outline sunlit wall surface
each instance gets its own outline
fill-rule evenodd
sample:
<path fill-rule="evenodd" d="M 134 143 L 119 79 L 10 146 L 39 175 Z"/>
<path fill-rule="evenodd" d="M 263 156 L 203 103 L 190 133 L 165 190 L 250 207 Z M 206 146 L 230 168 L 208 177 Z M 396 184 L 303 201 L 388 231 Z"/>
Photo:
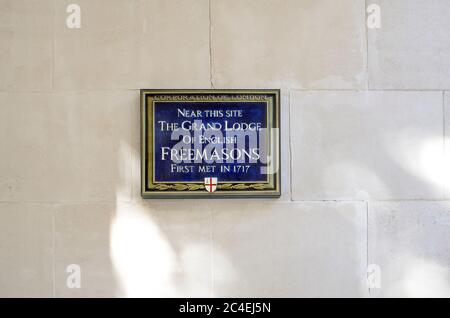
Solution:
<path fill-rule="evenodd" d="M 219 296 L 278 297 L 375 297 L 450 296 L 450 0 L 205 0 L 0 0 L 0 297 L 212 297 Z M 278 199 L 252 200 L 144 200 L 140 199 L 139 94 L 140 88 L 235 88 L 281 88 L 282 196 Z"/>

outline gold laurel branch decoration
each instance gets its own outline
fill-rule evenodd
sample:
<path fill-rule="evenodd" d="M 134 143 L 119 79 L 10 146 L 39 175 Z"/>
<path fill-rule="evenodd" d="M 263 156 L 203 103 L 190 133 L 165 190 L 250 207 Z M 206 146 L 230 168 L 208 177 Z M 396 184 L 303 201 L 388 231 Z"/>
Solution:
<path fill-rule="evenodd" d="M 182 191 L 189 191 L 204 190 L 204 184 L 179 184 L 158 184 L 149 186 L 149 190 L 154 190 L 165 191 L 169 190 Z M 235 184 L 227 183 L 225 184 L 219 184 L 217 189 L 224 190 L 244 190 L 249 189 L 258 190 L 271 189 L 272 186 L 265 184 Z"/>
<path fill-rule="evenodd" d="M 273 187 L 267 184 L 233 184 L 227 183 L 229 184 L 220 184 L 218 185 L 218 189 L 223 190 L 240 190 L 251 189 L 260 190 L 269 189 Z"/>
<path fill-rule="evenodd" d="M 154 190 L 164 191 L 169 190 L 184 191 L 189 190 L 187 191 L 192 191 L 201 189 L 205 189 L 203 184 L 155 184 L 157 185 L 153 185 L 149 186 L 149 189 Z"/>

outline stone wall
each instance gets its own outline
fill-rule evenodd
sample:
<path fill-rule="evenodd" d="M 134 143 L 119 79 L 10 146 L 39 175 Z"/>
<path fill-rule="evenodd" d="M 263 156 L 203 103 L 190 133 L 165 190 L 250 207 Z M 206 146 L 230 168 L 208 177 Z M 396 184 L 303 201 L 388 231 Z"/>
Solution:
<path fill-rule="evenodd" d="M 0 0 L 0 296 L 82 297 L 127 296 L 310 296 L 450 296 L 450 116 L 450 2 L 446 0 L 28 0 Z M 143 88 L 282 88 L 282 198 L 260 200 L 144 200 L 140 199 L 139 150 L 139 91 Z M 66 7 L 73 2 L 81 7 L 81 29 L 68 29 Z M 366 7 L 373 3 L 381 7 L 381 28 L 366 28 Z M 77 264 L 81 270 L 81 288 L 68 288 L 68 265 Z"/>

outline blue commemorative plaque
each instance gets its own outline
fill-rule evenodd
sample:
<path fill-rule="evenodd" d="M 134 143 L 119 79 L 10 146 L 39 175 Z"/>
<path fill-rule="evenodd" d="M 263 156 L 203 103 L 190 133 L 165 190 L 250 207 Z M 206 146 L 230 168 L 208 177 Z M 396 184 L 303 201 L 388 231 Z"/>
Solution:
<path fill-rule="evenodd" d="M 280 130 L 280 90 L 150 90 L 142 89 L 141 94 L 141 155 L 142 197 L 147 198 L 176 197 L 276 197 L 280 195 Z"/>

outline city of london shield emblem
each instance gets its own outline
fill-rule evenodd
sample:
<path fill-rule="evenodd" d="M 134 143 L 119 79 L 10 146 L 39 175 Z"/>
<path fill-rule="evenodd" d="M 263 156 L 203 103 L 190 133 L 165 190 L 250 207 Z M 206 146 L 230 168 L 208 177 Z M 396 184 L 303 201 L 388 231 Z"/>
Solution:
<path fill-rule="evenodd" d="M 208 178 L 204 178 L 204 182 L 206 190 L 211 193 L 216 191 L 217 187 L 217 178 L 214 178 L 210 177 Z"/>

